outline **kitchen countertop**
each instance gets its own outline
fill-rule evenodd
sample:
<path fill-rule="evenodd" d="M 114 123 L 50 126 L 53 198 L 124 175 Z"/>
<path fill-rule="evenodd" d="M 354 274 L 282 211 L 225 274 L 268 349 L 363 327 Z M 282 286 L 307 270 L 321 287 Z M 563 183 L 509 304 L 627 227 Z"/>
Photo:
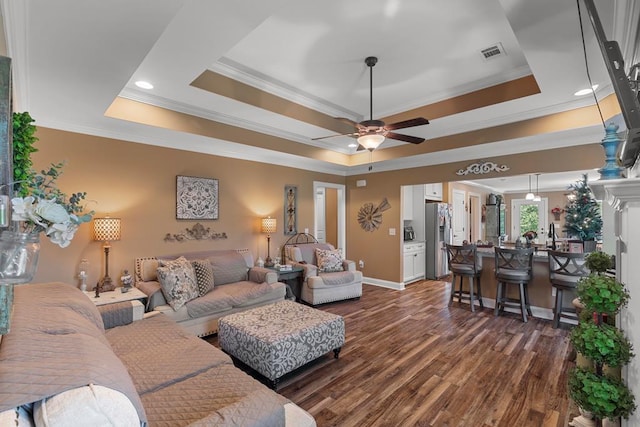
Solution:
<path fill-rule="evenodd" d="M 546 248 L 542 249 L 541 248 L 534 252 L 534 261 L 548 262 L 548 256 Z M 495 254 L 494 247 L 478 247 L 477 252 L 483 257 L 493 257 Z M 512 247 L 506 247 L 509 248 L 514 248 Z"/>

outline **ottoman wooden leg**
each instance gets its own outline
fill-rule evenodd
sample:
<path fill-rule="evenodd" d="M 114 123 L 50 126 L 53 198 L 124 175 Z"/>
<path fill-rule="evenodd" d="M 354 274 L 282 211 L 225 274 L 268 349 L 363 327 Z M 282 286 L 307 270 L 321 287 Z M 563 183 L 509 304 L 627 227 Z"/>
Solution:
<path fill-rule="evenodd" d="M 337 359 L 339 358 L 339 354 L 341 350 L 341 347 L 339 347 L 333 350 L 334 352 L 334 358 Z"/>
<path fill-rule="evenodd" d="M 277 389 L 279 382 L 280 378 L 275 378 L 277 379 L 269 380 L 269 385 L 272 390 L 277 391 Z"/>

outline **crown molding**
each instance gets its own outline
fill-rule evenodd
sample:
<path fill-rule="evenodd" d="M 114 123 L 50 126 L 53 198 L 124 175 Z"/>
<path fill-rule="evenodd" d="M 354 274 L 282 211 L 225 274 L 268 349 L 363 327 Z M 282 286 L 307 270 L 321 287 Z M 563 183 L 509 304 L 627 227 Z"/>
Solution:
<path fill-rule="evenodd" d="M 29 25 L 29 21 L 27 17 L 29 13 L 29 1 L 24 1 L 1 0 L 0 4 L 2 15 L 7 47 L 7 55 L 12 59 L 12 67 L 13 91 L 12 98 L 14 111 L 28 111 L 30 106 L 29 100 L 30 88 L 29 67 L 27 67 L 29 54 L 29 41 L 27 36 Z"/>

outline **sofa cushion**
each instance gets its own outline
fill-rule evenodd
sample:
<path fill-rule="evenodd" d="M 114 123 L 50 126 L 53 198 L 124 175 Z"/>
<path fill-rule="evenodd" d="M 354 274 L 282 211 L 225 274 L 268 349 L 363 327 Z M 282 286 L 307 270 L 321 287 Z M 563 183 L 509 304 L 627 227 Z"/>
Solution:
<path fill-rule="evenodd" d="M 147 258 L 139 260 L 139 267 L 141 279 L 143 281 L 157 281 L 157 269 L 159 265 L 159 261 L 154 258 Z"/>
<path fill-rule="evenodd" d="M 82 420 L 82 425 L 101 426 L 135 426 L 140 425 L 140 420 L 133 405 L 125 395 L 115 390 L 97 385 L 89 384 L 89 385 L 72 389 L 34 403 L 33 416 L 36 427 L 61 426 L 77 425 L 78 421 Z"/>
<path fill-rule="evenodd" d="M 195 318 L 231 309 L 233 305 L 233 298 L 223 290 L 223 286 L 214 287 L 214 289 L 208 293 L 198 298 L 188 302 L 186 305 L 187 311 L 190 318 Z"/>
<path fill-rule="evenodd" d="M 342 263 L 343 260 L 340 251 L 336 250 L 328 250 L 317 248 L 315 250 L 317 261 L 318 272 L 336 272 L 344 270 Z"/>
<path fill-rule="evenodd" d="M 203 296 L 212 290 L 214 286 L 214 282 L 213 271 L 211 264 L 208 260 L 193 260 L 192 263 L 195 273 L 199 296 Z"/>
<path fill-rule="evenodd" d="M 162 288 L 163 293 L 168 303 L 174 310 L 178 310 L 187 302 L 198 297 L 198 289 L 193 266 L 186 258 L 181 257 L 173 261 L 159 260 L 160 265 L 157 270 L 158 278 Z"/>
<path fill-rule="evenodd" d="M 214 282 L 216 286 L 247 280 L 249 267 L 247 266 L 244 256 L 237 252 L 225 252 L 227 253 L 215 254 L 208 257 L 213 269 Z"/>

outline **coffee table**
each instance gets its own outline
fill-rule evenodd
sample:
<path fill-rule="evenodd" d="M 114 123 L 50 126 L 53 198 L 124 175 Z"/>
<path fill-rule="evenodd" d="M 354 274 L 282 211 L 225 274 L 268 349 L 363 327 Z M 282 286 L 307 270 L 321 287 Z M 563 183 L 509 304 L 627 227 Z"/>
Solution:
<path fill-rule="evenodd" d="M 219 319 L 218 336 L 220 347 L 234 358 L 245 364 L 266 378 L 275 391 L 282 376 L 333 350 L 336 360 L 345 341 L 345 320 L 340 316 L 287 300 L 279 302 L 228 315 Z"/>

